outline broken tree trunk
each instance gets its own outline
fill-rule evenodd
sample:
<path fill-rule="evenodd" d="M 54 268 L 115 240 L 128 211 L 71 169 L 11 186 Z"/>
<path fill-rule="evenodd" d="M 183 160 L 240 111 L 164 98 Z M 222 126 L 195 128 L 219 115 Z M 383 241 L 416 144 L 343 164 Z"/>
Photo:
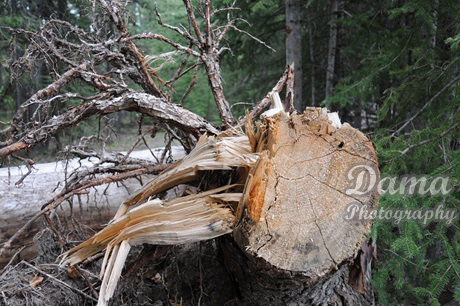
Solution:
<path fill-rule="evenodd" d="M 281 113 L 266 119 L 264 123 L 258 126 L 258 131 L 253 134 L 251 126 L 247 132 L 254 151 L 260 153 L 260 158 L 250 173 L 239 209 L 240 220 L 234 231 L 234 242 L 226 240 L 221 244 L 228 268 L 234 274 L 245 302 L 254 305 L 284 305 L 288 304 L 327 305 L 367 305 L 373 303 L 372 291 L 365 288 L 370 254 L 364 254 L 361 248 L 366 249 L 366 236 L 370 230 L 369 222 L 351 222 L 344 219 L 349 204 L 377 206 L 378 198 L 376 191 L 357 197 L 349 196 L 345 191 L 349 185 L 346 174 L 351 167 L 358 164 L 367 164 L 378 174 L 376 153 L 370 140 L 360 132 L 347 124 L 342 125 L 323 109 L 310 107 L 304 114 L 288 116 Z M 235 248 L 235 241 L 240 250 Z"/>
<path fill-rule="evenodd" d="M 99 296 L 99 305 L 107 305 L 115 290 L 131 246 L 147 243 L 154 244 L 180 244 L 209 239 L 233 232 L 233 239 L 224 239 L 220 245 L 227 268 L 236 278 L 244 304 L 260 305 L 308 304 L 313 305 L 367 305 L 373 303 L 373 296 L 366 284 L 369 275 L 372 252 L 366 238 L 370 230 L 370 220 L 349 220 L 345 218 L 350 204 L 376 206 L 378 201 L 376 189 L 359 196 L 347 193 L 347 188 L 377 179 L 378 173 L 376 153 L 371 141 L 360 132 L 347 124 L 342 125 L 336 113 L 330 114 L 326 109 L 310 108 L 302 114 L 287 115 L 278 96 L 271 97 L 275 108 L 263 114 L 263 123 L 257 122 L 257 132 L 253 128 L 251 120 L 247 120 L 246 136 L 236 130 L 213 137 L 203 136 L 189 155 L 164 171 L 140 190 L 126 199 L 111 222 L 99 233 L 64 254 L 63 264 L 74 265 L 99 252 L 106 250 L 101 273 L 103 279 Z M 184 183 L 197 185 L 194 193 L 171 200 L 156 198 L 165 190 Z M 372 170 L 354 184 L 350 181 L 349 168 L 363 164 Z M 215 171 L 228 170 L 227 174 Z"/>

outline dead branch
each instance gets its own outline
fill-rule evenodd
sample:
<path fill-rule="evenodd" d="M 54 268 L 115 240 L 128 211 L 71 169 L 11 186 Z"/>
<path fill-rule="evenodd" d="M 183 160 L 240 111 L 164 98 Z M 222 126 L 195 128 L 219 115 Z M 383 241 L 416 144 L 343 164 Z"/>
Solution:
<path fill-rule="evenodd" d="M 98 294 L 93 285 L 90 279 L 89 278 L 88 274 L 82 269 L 77 266 L 74 266 L 74 267 L 78 274 L 80 274 L 85 280 L 88 285 L 89 288 L 91 292 L 95 299 L 98 299 Z"/>
<path fill-rule="evenodd" d="M 128 2 L 101 0 L 93 0 L 92 31 L 86 31 L 65 21 L 53 19 L 47 21 L 38 32 L 15 30 L 15 34 L 28 36 L 31 42 L 23 56 L 12 65 L 15 79 L 40 61 L 49 65 L 55 76 L 53 82 L 33 95 L 20 105 L 9 126 L 2 133 L 0 144 L 0 157 L 5 158 L 15 157 L 17 152 L 23 151 L 49 139 L 65 129 L 72 128 L 93 116 L 103 116 L 122 111 L 135 112 L 158 119 L 160 126 L 165 127 L 171 140 L 178 139 L 188 153 L 202 134 L 217 135 L 219 131 L 203 118 L 169 101 L 175 81 L 193 70 L 193 77 L 182 97 L 181 103 L 185 100 L 195 84 L 199 66 L 204 66 L 222 124 L 227 128 L 231 127 L 235 122 L 224 93 L 220 67 L 220 57 L 227 48 L 219 46 L 228 30 L 235 30 L 263 43 L 248 33 L 237 28 L 236 22 L 240 20 L 231 14 L 239 9 L 233 6 L 212 11 L 212 1 L 208 0 L 201 4 L 202 8 L 194 8 L 189 0 L 183 0 L 190 28 L 172 26 L 165 23 L 156 9 L 156 14 L 159 25 L 181 35 L 186 41 L 176 42 L 164 35 L 149 33 L 133 35 L 129 31 L 126 20 L 126 6 Z M 76 171 L 66 177 L 64 189 L 55 197 L 43 205 L 42 210 L 36 214 L 0 247 L 0 257 L 39 217 L 44 216 L 62 244 L 64 240 L 47 215 L 64 202 L 84 193 L 92 187 L 160 171 L 165 165 L 130 158 L 129 153 L 123 156 L 107 155 L 102 156 L 84 147 L 68 146 L 65 153 L 73 154 L 81 158 L 97 157 L 99 161 L 93 168 Z M 171 80 L 165 83 L 150 65 L 156 57 L 146 56 L 135 43 L 142 39 L 152 39 L 160 43 L 166 43 L 175 50 L 159 56 L 163 58 L 182 55 L 183 59 Z M 94 92 L 89 97 L 77 92 L 68 92 L 69 85 L 76 81 L 81 81 L 90 86 Z M 227 24 L 219 25 L 212 20 L 214 15 L 223 11 L 227 12 Z M 102 29 L 104 22 L 112 22 L 117 28 L 109 39 Z M 129 88 L 129 79 L 141 87 L 144 92 L 139 92 Z M 30 173 L 34 161 L 18 157 L 23 162 L 27 164 Z M 187 68 L 190 57 L 196 58 L 195 63 Z M 145 142 L 145 133 L 141 133 L 140 137 L 133 147 L 141 140 Z M 61 107 L 71 101 L 73 106 Z M 76 98 L 81 103 L 73 107 Z M 283 88 L 286 76 L 278 89 Z M 165 150 L 162 160 L 167 158 Z M 18 183 L 25 179 L 26 173 Z"/>
<path fill-rule="evenodd" d="M 170 124 L 178 127 L 192 134 L 197 137 L 202 133 L 218 134 L 217 130 L 209 123 L 199 116 L 177 105 L 165 102 L 158 98 L 145 93 L 137 93 L 133 92 L 108 100 L 100 100 L 90 103 L 86 103 L 72 109 L 58 116 L 51 118 L 40 127 L 32 128 L 18 141 L 0 149 L 0 157 L 5 157 L 15 152 L 20 151 L 33 146 L 47 139 L 61 130 L 75 125 L 87 118 L 91 116 L 100 115 L 106 115 L 124 110 L 137 112 L 156 117 Z"/>
<path fill-rule="evenodd" d="M 77 292 L 87 298 L 97 302 L 97 300 L 91 296 L 82 291 L 81 290 L 71 286 L 68 284 L 41 270 L 25 261 L 22 261 L 21 263 L 27 266 L 44 275 L 50 279 L 58 283 L 63 286 L 68 288 L 76 292 Z"/>
<path fill-rule="evenodd" d="M 129 49 L 136 59 L 136 66 L 144 82 L 145 87 L 149 93 L 166 100 L 166 97 L 159 89 L 152 79 L 151 74 L 153 74 L 162 85 L 164 83 L 149 67 L 142 52 L 135 44 L 132 40 L 127 40 Z M 102 6 L 110 15 L 116 26 L 123 37 L 129 36 L 129 33 L 123 20 L 123 16 L 120 15 L 120 11 L 121 11 L 116 2 L 107 3 L 107 1 L 103 0 L 98 0 Z"/>
<path fill-rule="evenodd" d="M 184 103 L 188 95 L 191 91 L 193 87 L 196 83 L 196 79 L 199 66 L 198 67 L 198 63 L 195 67 L 191 82 L 190 83 L 184 93 L 181 99 L 180 104 L 181 106 Z"/>
<path fill-rule="evenodd" d="M 28 175 L 32 172 L 33 166 L 35 163 L 35 161 L 12 154 L 13 157 L 24 162 L 28 170 L 15 184 L 17 186 L 21 184 Z"/>
<path fill-rule="evenodd" d="M 16 251 L 10 259 L 9 261 L 3 268 L 0 272 L 0 275 L 4 274 L 2 273 L 6 271 L 7 271 L 8 267 L 12 264 L 14 260 L 27 246 L 28 245 L 24 245 Z"/>
<path fill-rule="evenodd" d="M 204 64 L 213 96 L 223 125 L 228 127 L 235 123 L 228 102 L 225 97 L 221 77 L 219 58 L 226 47 L 219 48 L 219 44 L 228 30 L 233 29 L 262 42 L 248 33 L 237 28 L 234 23 L 241 19 L 235 18 L 230 14 L 238 9 L 233 6 L 211 12 L 211 1 L 205 1 L 203 12 L 199 14 L 204 20 L 204 30 L 201 30 L 190 0 L 184 0 L 184 4 L 193 32 L 189 32 L 185 28 L 172 26 L 165 23 L 156 8 L 157 21 L 160 25 L 179 34 L 188 41 L 188 47 L 175 42 L 160 34 L 150 33 L 131 35 L 124 20 L 126 5 L 116 1 L 98 0 L 102 10 L 108 14 L 118 30 L 118 37 L 108 39 L 102 35 L 96 15 L 92 17 L 96 32 L 86 32 L 65 21 L 50 19 L 37 33 L 21 30 L 13 30 L 18 34 L 30 36 L 31 43 L 24 56 L 13 65 L 16 67 L 33 66 L 37 59 L 43 59 L 52 64 L 60 62 L 70 68 L 44 89 L 40 90 L 21 105 L 5 133 L 7 139 L 1 140 L 0 157 L 4 157 L 31 147 L 40 142 L 47 140 L 61 130 L 74 126 L 93 115 L 104 115 L 123 110 L 133 111 L 156 117 L 171 126 L 197 137 L 204 132 L 216 134 L 217 130 L 199 116 L 169 103 L 168 95 L 162 92 L 152 79 L 152 75 L 159 84 L 163 84 L 173 92 L 174 81 L 194 69 L 194 76 L 182 98 L 182 102 L 187 96 L 195 83 L 198 64 Z M 148 64 L 149 60 L 133 41 L 137 39 L 152 39 L 167 43 L 178 51 L 186 54 L 172 80 L 165 83 Z M 57 94 L 75 79 L 79 79 L 93 87 L 98 92 L 92 97 L 82 97 L 77 93 Z M 83 99 L 83 103 L 58 115 L 50 114 L 56 101 L 63 102 L 75 98 Z M 212 16 L 221 11 L 227 11 L 227 24 L 222 26 L 213 25 Z M 130 90 L 125 82 L 125 76 L 130 78 L 144 89 L 147 93 L 136 93 Z M 109 62 L 113 69 L 104 74 L 98 73 L 95 68 L 105 62 Z M 197 64 L 185 69 L 186 63 L 190 55 L 198 58 Z M 33 115 L 28 123 L 25 117 L 26 111 L 35 107 Z M 92 13 L 97 12 L 95 0 Z M 69 34 L 63 34 L 61 29 L 66 29 Z"/>
<path fill-rule="evenodd" d="M 406 148 L 405 150 L 401 151 L 399 156 L 398 157 L 398 158 L 401 157 L 409 152 L 413 149 L 417 147 L 421 146 L 436 140 L 442 138 L 451 131 L 457 128 L 460 123 L 458 122 L 452 126 L 444 131 L 438 135 L 434 137 L 415 143 Z"/>
<path fill-rule="evenodd" d="M 286 84 L 286 97 L 284 103 L 284 110 L 290 113 L 294 111 L 294 63 L 293 63 L 288 72 Z"/>
<path fill-rule="evenodd" d="M 251 118 L 256 118 L 265 108 L 269 106 L 271 102 L 271 98 L 270 97 L 271 93 L 280 93 L 286 83 L 288 79 L 288 76 L 293 77 L 293 73 L 289 71 L 293 71 L 293 67 L 292 67 L 288 65 L 286 69 L 281 77 L 277 83 L 269 93 L 250 111 L 249 116 Z M 246 122 L 247 118 L 245 117 L 239 120 L 239 126 L 243 126 Z"/>

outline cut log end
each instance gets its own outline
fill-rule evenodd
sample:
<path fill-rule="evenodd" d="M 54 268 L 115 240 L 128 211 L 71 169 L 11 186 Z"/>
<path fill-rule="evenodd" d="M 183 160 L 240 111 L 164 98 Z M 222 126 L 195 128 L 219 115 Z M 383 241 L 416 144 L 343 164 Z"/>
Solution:
<path fill-rule="evenodd" d="M 275 269 L 299 273 L 310 278 L 322 277 L 336 268 L 340 264 L 353 257 L 370 229 L 370 222 L 351 222 L 344 218 L 347 206 L 352 204 L 376 206 L 378 197 L 375 191 L 358 198 L 345 194 L 348 184 L 346 173 L 355 164 L 367 164 L 378 174 L 377 156 L 372 144 L 367 137 L 347 124 L 341 125 L 337 117 L 320 108 L 308 108 L 305 113 L 288 116 L 280 113 L 266 118 L 257 132 L 249 131 L 248 135 L 254 135 L 251 146 L 261 152 L 260 159 L 250 172 L 240 209 L 243 210 L 241 221 L 234 231 L 235 240 L 241 249 L 255 258 L 261 258 Z"/>

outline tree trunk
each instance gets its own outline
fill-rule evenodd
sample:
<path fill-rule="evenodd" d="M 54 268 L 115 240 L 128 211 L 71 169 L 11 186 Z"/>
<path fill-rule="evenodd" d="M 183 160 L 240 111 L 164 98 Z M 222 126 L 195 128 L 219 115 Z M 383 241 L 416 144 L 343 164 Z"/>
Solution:
<path fill-rule="evenodd" d="M 314 47 L 315 49 L 314 41 L 314 37 L 313 26 L 311 18 L 312 18 L 309 11 L 307 11 L 307 18 L 309 37 L 309 53 L 311 66 L 310 66 L 311 88 L 311 106 L 316 106 L 316 87 L 315 89 L 316 84 L 315 77 L 316 69 L 316 65 L 314 53 Z"/>
<path fill-rule="evenodd" d="M 300 19 L 301 4 L 299 0 L 286 0 L 286 60 L 288 65 L 294 64 L 295 75 L 294 84 L 294 108 L 298 111 L 303 110 L 302 91 L 302 55 L 301 32 L 301 17 Z"/>
<path fill-rule="evenodd" d="M 377 179 L 378 171 L 376 152 L 368 138 L 348 124 L 341 125 L 332 114 L 327 114 L 325 109 L 309 108 L 304 115 L 283 116 L 278 120 L 268 119 L 256 134 L 254 143 L 260 153 L 259 162 L 251 169 L 238 215 L 242 216 L 234 231 L 234 242 L 224 239 L 221 245 L 227 266 L 237 280 L 245 305 L 372 305 L 373 301 L 372 291 L 366 285 L 370 271 L 371 248 L 366 242 L 366 236 L 370 230 L 369 220 L 348 221 L 345 217 L 350 205 L 377 207 L 378 197 L 376 190 L 361 196 L 349 195 L 346 190 L 350 183 L 348 169 L 355 165 L 364 164 L 369 167 L 368 179 Z"/>
<path fill-rule="evenodd" d="M 330 23 L 330 28 L 328 49 L 328 53 L 326 75 L 326 84 L 325 99 L 331 98 L 332 94 L 334 82 L 334 75 L 336 55 L 337 39 L 337 34 L 338 30 L 337 28 L 337 24 L 335 20 L 337 18 L 338 10 L 338 0 L 333 0 L 332 3 Z"/>
<path fill-rule="evenodd" d="M 431 26 L 431 31 L 430 42 L 432 47 L 434 48 L 436 47 L 437 39 L 437 30 L 438 26 L 437 25 L 438 23 L 437 18 L 439 6 L 439 0 L 434 0 L 433 3 L 432 21 Z"/>

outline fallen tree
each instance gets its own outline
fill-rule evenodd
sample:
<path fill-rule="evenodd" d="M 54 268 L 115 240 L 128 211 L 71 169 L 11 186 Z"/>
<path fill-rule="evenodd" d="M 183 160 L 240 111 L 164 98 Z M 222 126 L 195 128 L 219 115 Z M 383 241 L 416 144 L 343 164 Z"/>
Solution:
<path fill-rule="evenodd" d="M 368 138 L 347 124 L 342 125 L 337 115 L 320 108 L 310 108 L 300 113 L 293 111 L 293 67 L 289 66 L 271 92 L 242 119 L 234 119 L 224 94 L 220 74 L 219 57 L 227 48 L 220 45 L 227 31 L 235 28 L 234 7 L 213 11 L 209 0 L 198 10 L 187 0 L 183 0 L 190 28 L 172 26 L 164 23 L 157 10 L 158 24 L 180 35 L 188 44 L 181 44 L 156 33 L 130 34 L 125 23 L 124 6 L 116 1 L 94 0 L 95 20 L 101 12 L 109 15 L 119 34 L 115 40 L 98 36 L 99 31 L 86 32 L 65 22 L 51 19 L 38 33 L 24 33 L 33 37 L 35 42 L 26 53 L 23 62 L 31 61 L 40 55 L 52 56 L 68 66 L 68 70 L 47 87 L 39 91 L 21 105 L 2 137 L 0 145 L 0 157 L 20 159 L 30 168 L 34 163 L 19 153 L 93 116 L 102 116 L 125 110 L 156 118 L 169 136 L 169 151 L 172 139 L 177 139 L 189 154 L 174 164 L 168 163 L 164 155 L 148 162 L 130 158 L 131 151 L 114 159 L 99 156 L 112 164 L 108 167 L 95 166 L 75 173 L 64 185 L 60 192 L 47 201 L 22 227 L 1 245 L 0 256 L 21 249 L 21 240 L 36 220 L 43 217 L 57 240 L 66 251 L 63 263 L 68 265 L 67 278 L 84 278 L 87 285 L 80 289 L 28 263 L 7 266 L 0 277 L 0 282 L 6 282 L 8 273 L 16 273 L 23 266 L 36 271 L 87 299 L 98 300 L 100 305 L 107 304 L 123 287 L 116 287 L 121 275 L 128 281 L 141 266 L 167 256 L 171 245 L 194 243 L 222 236 L 215 246 L 207 246 L 211 252 L 217 251 L 228 275 L 222 278 L 234 288 L 233 297 L 243 303 L 256 304 L 366 305 L 374 302 L 368 281 L 373 254 L 372 245 L 367 239 L 370 229 L 370 221 L 346 220 L 344 216 L 349 203 L 376 207 L 378 198 L 375 190 L 360 197 L 347 194 L 347 172 L 353 165 L 364 163 L 378 173 L 376 152 Z M 56 209 L 94 187 L 138 177 L 149 174 L 159 174 L 136 192 L 124 199 L 112 220 L 99 232 L 80 244 L 81 236 L 71 239 L 50 220 Z M 200 65 L 204 66 L 222 124 L 216 128 L 199 116 L 171 102 L 164 90 L 182 75 Z M 134 42 L 140 39 L 151 39 L 168 44 L 183 56 L 183 61 L 170 81 L 163 81 Z M 58 94 L 75 78 L 93 87 L 95 94 L 89 98 L 75 93 Z M 123 269 L 131 248 L 146 243 L 158 246 L 151 250 L 147 245 L 123 275 Z M 88 263 L 97 262 L 102 265 L 101 281 L 93 274 L 75 272 Z M 51 111 L 55 102 L 82 99 L 80 104 L 53 115 Z M 97 154 L 80 144 L 68 152 L 82 159 Z M 213 14 L 227 11 L 228 24 L 217 26 L 212 22 Z M 61 34 L 56 27 L 64 27 L 74 35 L 71 42 Z M 145 92 L 128 88 L 125 77 L 139 85 Z M 102 75 L 96 68 L 103 63 L 110 65 L 111 71 Z M 272 109 L 264 113 L 254 129 L 253 120 L 271 103 Z M 156 126 L 145 132 L 140 119 L 138 142 Z M 14 286 L 4 290 L 10 299 L 18 295 Z M 158 271 L 151 279 L 157 284 L 166 283 Z M 183 291 L 177 290 L 173 303 L 182 303 Z M 197 58 L 195 65 L 185 69 L 189 56 Z M 203 27 L 198 23 L 194 10 L 203 18 Z M 286 101 L 281 101 L 279 94 L 285 87 Z M 167 275 L 171 265 L 165 264 L 163 272 Z M 181 189 L 172 195 L 167 192 L 175 188 Z M 173 297 L 165 284 L 168 300 Z M 194 85 L 193 79 L 184 96 Z M 73 56 L 64 58 L 63 51 Z M 203 268 L 200 261 L 200 280 Z M 218 298 L 210 299 L 215 304 Z"/>
<path fill-rule="evenodd" d="M 227 266 L 236 278 L 245 302 L 262 305 L 272 304 L 307 303 L 313 305 L 335 304 L 341 302 L 348 305 L 364 305 L 373 303 L 372 292 L 365 287 L 369 277 L 371 254 L 359 253 L 367 249 L 366 236 L 370 230 L 370 223 L 345 220 L 347 206 L 355 202 L 375 208 L 378 201 L 377 189 L 358 198 L 347 194 L 347 170 L 360 163 L 366 163 L 378 174 L 376 152 L 368 138 L 347 124 L 342 126 L 335 114 L 328 114 L 326 109 L 307 109 L 305 113 L 288 115 L 280 104 L 274 112 L 268 111 L 262 124 L 254 132 L 250 118 L 246 130 L 247 136 L 225 134 L 210 138 L 202 137 L 193 151 L 186 157 L 166 170 L 124 201 L 108 226 L 85 242 L 65 253 L 63 265 L 75 265 L 100 252 L 106 250 L 101 272 L 103 279 L 99 295 L 99 305 L 105 305 L 112 297 L 131 247 L 145 243 L 160 245 L 182 244 L 215 238 L 232 232 L 236 245 L 229 242 L 223 244 Z M 228 170 L 230 166 L 243 170 L 238 174 L 229 173 L 226 185 L 204 184 L 201 192 L 167 201 L 156 199 L 132 208 L 163 191 L 182 183 L 189 183 L 199 178 L 199 171 Z M 243 187 L 237 182 L 245 182 Z M 294 279 L 297 285 L 292 287 Z"/>

